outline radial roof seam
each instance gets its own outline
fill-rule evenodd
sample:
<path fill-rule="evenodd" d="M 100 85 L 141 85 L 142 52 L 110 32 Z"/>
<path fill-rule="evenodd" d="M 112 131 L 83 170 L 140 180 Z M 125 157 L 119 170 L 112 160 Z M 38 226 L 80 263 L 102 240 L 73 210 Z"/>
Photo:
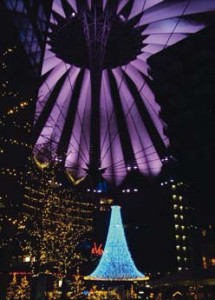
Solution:
<path fill-rule="evenodd" d="M 141 13 L 144 14 L 144 8 L 147 0 L 144 0 L 144 1 L 140 15 Z M 123 74 L 121 81 L 119 85 L 119 93 L 120 91 L 123 78 L 124 75 Z M 125 71 L 126 71 L 127 65 L 131 63 L 129 62 L 128 62 L 125 67 Z M 137 27 L 139 25 L 140 21 L 139 19 Z"/>

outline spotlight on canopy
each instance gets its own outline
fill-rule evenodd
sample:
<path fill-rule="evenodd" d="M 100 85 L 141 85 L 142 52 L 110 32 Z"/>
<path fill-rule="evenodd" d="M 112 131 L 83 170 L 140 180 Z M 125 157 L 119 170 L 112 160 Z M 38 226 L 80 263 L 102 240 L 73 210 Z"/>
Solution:
<path fill-rule="evenodd" d="M 88 175 L 102 173 L 102 177 L 118 186 L 122 182 L 131 168 L 136 168 L 143 174 L 149 176 L 158 174 L 162 166 L 161 159 L 165 156 L 168 145 L 168 139 L 163 131 L 165 125 L 160 117 L 160 108 L 150 87 L 150 77 L 147 60 L 152 55 L 184 39 L 190 34 L 196 33 L 207 25 L 205 14 L 215 10 L 215 2 L 210 0 L 177 0 L 173 1 L 159 0 L 100 0 L 54 0 L 52 8 L 42 69 L 43 81 L 39 90 L 35 116 L 35 131 L 37 139 L 34 149 L 34 154 L 38 161 L 42 153 L 52 152 L 64 158 L 65 167 L 75 182 Z M 47 154 L 48 158 L 54 156 Z M 41 159 L 46 162 L 47 158 Z"/>

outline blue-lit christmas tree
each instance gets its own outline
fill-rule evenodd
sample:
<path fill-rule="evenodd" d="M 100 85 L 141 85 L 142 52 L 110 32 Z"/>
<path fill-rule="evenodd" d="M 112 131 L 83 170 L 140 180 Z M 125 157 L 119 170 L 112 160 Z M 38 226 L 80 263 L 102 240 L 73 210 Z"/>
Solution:
<path fill-rule="evenodd" d="M 84 278 L 90 280 L 113 281 L 117 280 L 121 281 L 144 280 L 145 278 L 144 274 L 138 271 L 134 263 L 128 248 L 123 226 L 122 221 L 120 207 L 118 206 L 112 206 L 111 216 L 109 228 L 106 242 L 104 252 L 98 265 L 94 272 Z"/>

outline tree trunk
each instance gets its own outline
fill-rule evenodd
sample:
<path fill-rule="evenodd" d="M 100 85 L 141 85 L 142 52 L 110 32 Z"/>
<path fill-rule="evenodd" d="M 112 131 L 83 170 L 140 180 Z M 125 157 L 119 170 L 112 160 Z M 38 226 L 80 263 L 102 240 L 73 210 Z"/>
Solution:
<path fill-rule="evenodd" d="M 33 277 L 32 279 L 31 296 L 31 300 L 46 300 L 45 291 L 46 293 L 46 278 L 45 274 L 41 274 L 36 277 Z"/>

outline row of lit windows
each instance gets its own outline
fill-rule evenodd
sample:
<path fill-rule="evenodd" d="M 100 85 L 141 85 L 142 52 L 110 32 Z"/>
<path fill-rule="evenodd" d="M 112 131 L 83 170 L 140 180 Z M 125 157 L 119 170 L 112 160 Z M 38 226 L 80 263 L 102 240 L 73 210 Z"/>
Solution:
<path fill-rule="evenodd" d="M 180 227 L 183 231 L 185 228 L 185 226 L 183 225 L 176 224 L 174 225 L 175 229 L 180 229 Z"/>
<path fill-rule="evenodd" d="M 138 189 L 136 188 L 132 189 L 128 188 L 129 189 L 123 189 L 122 192 L 125 193 L 138 192 Z"/>
<path fill-rule="evenodd" d="M 185 246 L 176 245 L 176 249 L 178 250 L 182 250 L 181 249 L 185 251 L 187 250 L 187 247 Z"/>
<path fill-rule="evenodd" d="M 172 197 L 175 201 L 176 199 L 182 201 L 183 197 L 184 196 L 173 194 Z"/>
<path fill-rule="evenodd" d="M 182 271 L 183 269 L 182 267 L 178 267 L 178 271 Z M 187 267 L 185 268 L 184 269 L 186 270 L 190 269 Z"/>
<path fill-rule="evenodd" d="M 177 235 L 175 235 L 176 240 L 183 239 L 181 240 L 186 240 L 187 239 L 186 235 L 181 235 L 183 236 Z"/>
<path fill-rule="evenodd" d="M 173 179 L 168 180 L 170 181 L 161 182 L 160 185 L 163 186 L 170 184 L 168 183 L 172 184 L 172 188 L 175 189 L 177 185 L 178 186 L 181 186 L 185 183 L 181 182 L 175 183 L 175 180 Z"/>
<path fill-rule="evenodd" d="M 177 256 L 177 261 L 186 261 L 184 262 L 188 261 L 188 258 L 187 257 L 183 257 L 183 259 L 181 256 Z"/>
<path fill-rule="evenodd" d="M 184 230 L 185 228 L 188 229 L 197 229 L 198 227 L 193 225 L 187 226 L 182 226 L 184 225 L 181 226 L 177 224 L 175 224 L 175 228 L 178 229 L 180 228 Z"/>
<path fill-rule="evenodd" d="M 178 209 L 182 211 L 183 210 L 183 206 L 181 205 L 174 204 L 173 206 L 174 210 Z"/>
<path fill-rule="evenodd" d="M 177 219 L 179 219 L 184 220 L 184 216 L 182 215 L 174 214 L 174 218 Z"/>

